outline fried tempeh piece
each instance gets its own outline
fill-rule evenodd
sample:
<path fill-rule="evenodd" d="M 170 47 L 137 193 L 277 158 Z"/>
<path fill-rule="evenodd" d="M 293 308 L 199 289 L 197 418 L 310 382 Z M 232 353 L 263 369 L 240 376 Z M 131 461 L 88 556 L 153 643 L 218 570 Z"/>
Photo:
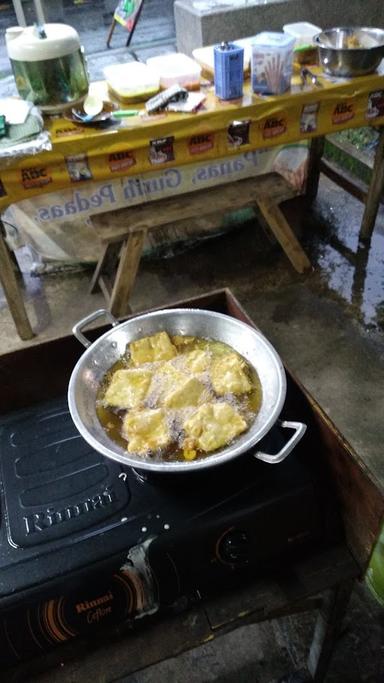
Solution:
<path fill-rule="evenodd" d="M 216 394 L 220 396 L 231 393 L 231 394 L 238 395 L 249 392 L 253 387 L 244 371 L 245 363 L 241 357 L 234 353 L 230 353 L 214 360 L 211 367 L 210 374 L 213 388 Z"/>
<path fill-rule="evenodd" d="M 207 403 L 199 407 L 192 417 L 186 420 L 183 426 L 186 436 L 183 446 L 184 450 L 188 451 L 195 448 L 207 452 L 213 451 L 227 444 L 238 435 L 247 429 L 247 423 L 239 413 L 229 404 L 225 402 L 218 402 L 214 403 Z"/>
<path fill-rule="evenodd" d="M 131 453 L 145 454 L 151 451 L 155 451 L 170 444 L 171 440 L 171 432 L 163 409 L 147 409 L 145 410 L 132 411 L 125 416 L 122 426 L 122 436 L 128 441 L 127 450 Z"/>
<path fill-rule="evenodd" d="M 146 396 L 152 379 L 152 372 L 144 369 L 119 369 L 113 374 L 109 385 L 104 396 L 104 402 L 111 407 L 121 409 L 129 409 L 138 407 L 142 403 Z"/>
<path fill-rule="evenodd" d="M 168 334 L 164 330 L 154 335 L 140 339 L 129 344 L 129 349 L 133 364 L 137 366 L 147 363 L 165 360 L 169 360 L 177 355 L 177 349 L 172 343 Z"/>
<path fill-rule="evenodd" d="M 211 355 L 206 351 L 197 349 L 180 355 L 178 361 L 179 359 L 178 367 L 184 372 L 188 374 L 199 374 L 205 372 L 209 368 L 211 361 Z"/>
<path fill-rule="evenodd" d="M 195 377 L 186 377 L 169 391 L 166 394 L 164 398 L 164 407 L 172 409 L 181 409 L 190 406 L 198 406 L 209 398 L 209 392 L 203 383 Z"/>

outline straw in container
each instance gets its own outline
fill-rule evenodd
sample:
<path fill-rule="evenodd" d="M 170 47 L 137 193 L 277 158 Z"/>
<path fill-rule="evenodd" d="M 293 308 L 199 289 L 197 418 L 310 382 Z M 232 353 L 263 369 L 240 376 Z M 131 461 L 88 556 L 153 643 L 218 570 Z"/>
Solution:
<path fill-rule="evenodd" d="M 295 39 L 287 34 L 275 32 L 263 32 L 256 35 L 253 41 L 252 48 L 251 73 L 252 85 L 253 92 L 259 94 L 282 94 L 290 88 L 292 72 L 293 54 Z"/>

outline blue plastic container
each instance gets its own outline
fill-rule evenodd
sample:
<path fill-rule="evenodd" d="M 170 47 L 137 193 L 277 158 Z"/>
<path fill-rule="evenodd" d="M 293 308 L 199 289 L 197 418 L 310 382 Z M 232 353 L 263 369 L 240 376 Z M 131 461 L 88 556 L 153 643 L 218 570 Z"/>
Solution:
<path fill-rule="evenodd" d="M 217 97 L 223 100 L 228 100 L 242 98 L 243 92 L 244 48 L 233 43 L 222 43 L 214 48 L 214 77 L 215 93 Z"/>

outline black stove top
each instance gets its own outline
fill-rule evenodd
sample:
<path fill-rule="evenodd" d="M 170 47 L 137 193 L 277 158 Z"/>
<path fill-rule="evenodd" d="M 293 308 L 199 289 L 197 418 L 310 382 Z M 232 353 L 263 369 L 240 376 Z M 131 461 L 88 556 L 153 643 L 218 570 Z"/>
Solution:
<path fill-rule="evenodd" d="M 77 634 L 85 627 L 98 625 L 104 609 L 107 619 L 113 614 L 104 606 L 115 593 L 109 578 L 130 575 L 130 602 L 125 610 L 118 610 L 119 618 L 137 615 L 146 601 L 138 596 L 149 576 L 151 585 L 150 611 L 197 591 L 201 595 L 246 573 L 257 572 L 311 543 L 329 540 L 334 532 L 335 509 L 319 470 L 315 470 L 310 456 L 312 435 L 310 429 L 292 454 L 280 465 L 270 465 L 255 459 L 250 452 L 230 463 L 190 475 L 156 474 L 147 476 L 107 459 L 93 450 L 78 433 L 68 412 L 66 396 L 55 401 L 11 414 L 0 422 L 1 442 L 0 608 L 6 616 L 3 624 L 8 640 L 13 639 L 13 651 L 22 649 L 14 644 L 20 637 L 20 614 L 27 609 L 29 628 L 35 616 L 41 630 L 32 629 L 41 649 Z M 60 628 L 52 628 L 42 637 L 42 613 L 54 600 L 66 603 Z M 257 447 L 271 453 L 279 451 L 285 439 L 276 425 Z M 133 577 L 139 563 L 140 589 Z M 89 621 L 88 616 L 101 609 L 100 618 Z M 34 649 L 23 646 L 22 651 L 33 655 Z M 88 619 L 79 625 L 82 615 Z"/>

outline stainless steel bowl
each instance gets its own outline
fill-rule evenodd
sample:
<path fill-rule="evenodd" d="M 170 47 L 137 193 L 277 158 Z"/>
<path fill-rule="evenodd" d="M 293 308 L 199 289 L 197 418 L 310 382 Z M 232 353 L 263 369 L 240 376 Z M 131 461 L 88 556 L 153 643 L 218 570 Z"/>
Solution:
<path fill-rule="evenodd" d="M 265 436 L 278 419 L 286 396 L 286 381 L 284 367 L 276 351 L 260 332 L 230 316 L 214 312 L 197 309 L 166 309 L 141 315 L 120 324 L 107 311 L 101 310 L 82 320 L 73 329 L 74 335 L 87 347 L 71 374 L 68 392 L 68 400 L 71 416 L 79 432 L 92 447 L 107 457 L 137 469 L 161 472 L 188 472 L 219 465 L 247 451 Z M 225 342 L 241 355 L 257 370 L 262 386 L 262 404 L 259 412 L 250 428 L 230 445 L 203 459 L 181 462 L 161 462 L 129 453 L 109 438 L 98 419 L 96 411 L 97 392 L 104 375 L 125 352 L 127 344 L 136 339 L 156 333 L 165 329 L 169 334 L 191 335 Z M 281 426 L 293 429 L 294 433 L 278 454 L 254 453 L 255 457 L 270 463 L 279 463 L 287 456 L 304 434 L 306 426 L 299 422 L 283 422 Z M 81 331 L 88 323 L 104 314 L 111 320 L 113 328 L 91 344 Z"/>
<path fill-rule="evenodd" d="M 318 49 L 320 63 L 326 73 L 338 77 L 351 77 L 367 75 L 376 70 L 384 56 L 384 30 L 373 28 L 347 27 L 327 29 L 314 37 L 314 42 Z"/>

